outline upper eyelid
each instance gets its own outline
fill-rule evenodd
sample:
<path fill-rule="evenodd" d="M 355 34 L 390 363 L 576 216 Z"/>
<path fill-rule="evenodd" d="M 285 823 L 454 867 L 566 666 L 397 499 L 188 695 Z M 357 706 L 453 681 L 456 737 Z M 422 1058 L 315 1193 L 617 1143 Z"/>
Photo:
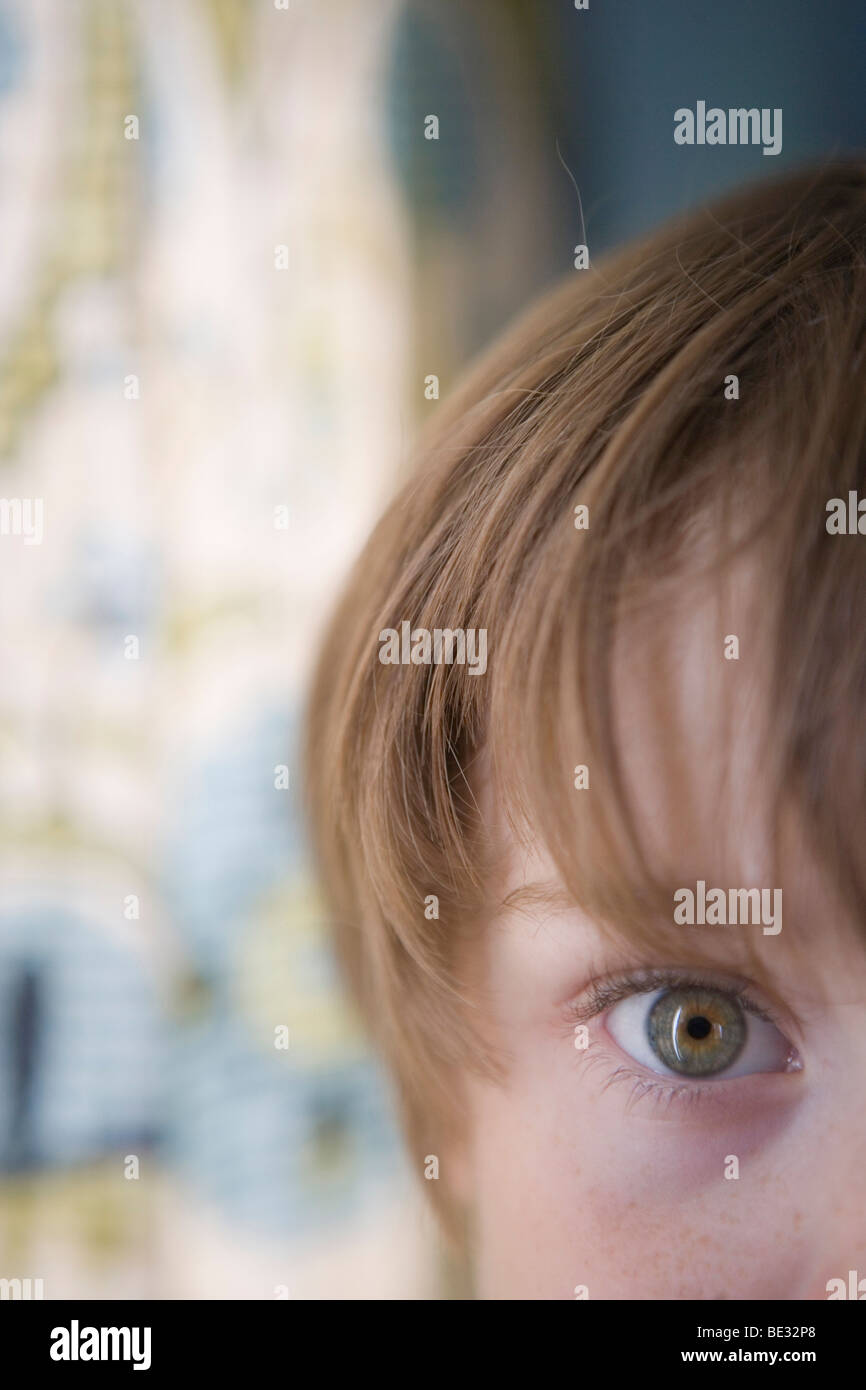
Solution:
<path fill-rule="evenodd" d="M 640 994 L 648 994 L 667 988 L 699 988 L 718 991 L 736 1000 L 742 1008 L 783 1030 L 787 1025 L 775 1012 L 758 1003 L 752 996 L 746 983 L 740 979 L 716 977 L 669 967 L 611 976 L 591 981 L 581 995 L 570 1000 L 566 1006 L 569 1019 L 572 1024 L 586 1023 L 603 1013 L 622 999 Z"/>

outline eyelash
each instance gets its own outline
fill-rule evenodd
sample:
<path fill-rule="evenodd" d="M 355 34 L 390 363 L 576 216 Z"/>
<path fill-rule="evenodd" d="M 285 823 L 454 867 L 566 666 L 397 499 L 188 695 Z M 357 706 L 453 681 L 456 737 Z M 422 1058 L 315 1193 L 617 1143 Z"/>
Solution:
<path fill-rule="evenodd" d="M 709 1085 L 667 1081 L 662 1078 L 650 1079 L 645 1075 L 632 1070 L 627 1066 L 621 1064 L 609 1076 L 602 1089 L 606 1090 L 613 1085 L 628 1083 L 632 1086 L 626 1108 L 648 1098 L 654 1104 L 666 1103 L 667 1109 L 672 1105 L 685 1105 L 698 1103 L 706 1096 L 710 1089 Z M 606 1063 L 606 1059 L 598 1057 L 589 1059 L 587 1065 Z"/>
<path fill-rule="evenodd" d="M 656 968 L 593 981 L 581 997 L 570 1001 L 567 1008 L 572 1033 L 575 1025 L 584 1024 L 606 1012 L 622 999 L 638 994 L 649 994 L 667 988 L 714 990 L 735 1001 L 745 1012 L 771 1023 L 787 1036 L 778 1017 L 755 1002 L 745 987 L 728 980 L 723 983 L 708 976 L 693 975 L 674 969 Z M 609 1075 L 603 1090 L 612 1085 L 630 1082 L 632 1089 L 627 1106 L 647 1098 L 656 1104 L 697 1104 L 725 1082 L 718 1080 L 706 1083 L 694 1081 L 674 1081 L 633 1069 L 628 1065 L 619 1064 Z M 609 1063 L 607 1058 L 598 1055 L 588 1059 L 588 1065 Z"/>

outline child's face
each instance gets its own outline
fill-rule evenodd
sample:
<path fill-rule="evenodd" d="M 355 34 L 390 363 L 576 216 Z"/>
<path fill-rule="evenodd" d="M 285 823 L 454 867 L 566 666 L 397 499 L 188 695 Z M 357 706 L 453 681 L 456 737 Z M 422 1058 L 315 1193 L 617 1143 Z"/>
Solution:
<path fill-rule="evenodd" d="M 709 605 L 678 622 L 665 681 L 653 641 L 621 643 L 615 668 L 621 748 L 652 855 L 674 887 L 784 888 L 782 931 L 766 934 L 760 924 L 673 926 L 673 911 L 652 952 L 612 936 L 576 909 L 504 910 L 485 935 L 481 976 L 487 1029 L 509 1064 L 501 1084 L 470 1082 L 469 1196 L 476 1212 L 478 1293 L 481 1298 L 826 1299 L 828 1280 L 866 1277 L 866 958 L 799 837 L 794 819 L 785 829 L 784 883 L 773 884 L 767 866 L 754 661 L 726 662 L 723 636 L 739 630 L 742 653 L 751 636 L 745 612 L 732 627 Z M 674 980 L 610 1003 L 592 1017 L 587 987 L 653 968 L 673 971 Z M 506 890 L 555 877 L 541 850 L 522 852 L 511 842 Z M 757 1016 L 729 995 L 733 987 L 767 1017 Z M 575 1024 L 585 1020 L 587 1048 L 575 1047 Z M 757 972 L 744 947 L 747 936 L 761 963 Z M 669 994 L 678 975 L 687 981 L 683 996 Z"/>

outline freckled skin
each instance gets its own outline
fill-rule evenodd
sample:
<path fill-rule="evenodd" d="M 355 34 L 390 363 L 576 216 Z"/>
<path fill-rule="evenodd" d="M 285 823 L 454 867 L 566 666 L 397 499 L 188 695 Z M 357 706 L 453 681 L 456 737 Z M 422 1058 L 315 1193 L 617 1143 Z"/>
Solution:
<path fill-rule="evenodd" d="M 475 1272 L 479 1297 L 486 1299 L 573 1299 L 575 1286 L 588 1285 L 590 1299 L 825 1299 L 827 1280 L 866 1270 L 866 954 L 854 931 L 826 930 L 840 915 L 818 873 L 804 877 L 807 855 L 798 851 L 784 897 L 823 929 L 798 941 L 791 927 L 756 942 L 777 995 L 799 1020 L 802 1070 L 751 1075 L 727 1082 L 700 1105 L 661 1105 L 650 1098 L 633 1099 L 631 1082 L 610 1082 L 613 1071 L 629 1062 L 597 1018 L 589 1025 L 594 1038 L 586 1052 L 578 1051 L 557 1007 L 592 966 L 620 970 L 628 945 L 617 946 L 577 909 L 501 914 L 472 964 L 489 1041 L 508 1058 L 504 1080 L 497 1084 L 467 1078 L 470 1121 L 463 1187 L 476 1216 Z M 758 836 L 738 803 L 699 804 L 715 785 L 708 749 L 746 775 L 748 747 L 727 748 L 707 669 L 714 656 L 705 625 L 686 635 L 681 671 L 691 702 L 680 720 L 679 767 L 701 769 L 688 795 L 669 797 L 670 816 L 657 818 L 658 850 L 675 868 L 680 848 L 691 863 L 709 862 L 719 846 L 719 817 L 748 837 L 743 858 L 755 855 Z M 635 707 L 628 722 L 626 763 L 649 793 L 657 789 L 659 735 Z M 552 878 L 553 869 L 540 847 L 526 853 L 511 843 L 506 888 Z M 752 813 L 760 806 L 760 784 L 740 780 L 737 790 Z M 725 968 L 732 938 L 720 934 L 705 949 Z M 505 821 L 482 789 L 484 811 L 507 845 Z M 733 859 L 722 882 L 750 882 Z M 724 1177 L 729 1154 L 739 1159 L 739 1178 Z M 628 966 L 652 965 L 634 947 Z M 641 690 L 632 652 L 632 690 Z M 748 636 L 747 620 L 728 626 Z M 675 817 L 687 805 L 688 827 Z M 676 965 L 667 946 L 663 965 Z"/>
<path fill-rule="evenodd" d="M 798 1088 L 805 1077 L 770 1078 L 770 1092 L 736 1105 L 718 1143 L 714 1118 L 707 1136 L 697 1124 L 655 1119 L 651 1109 L 627 1113 L 615 1087 L 602 1094 L 590 1074 L 581 1082 L 570 1056 L 560 1065 L 555 1049 L 568 1053 L 570 1040 L 542 1033 L 534 1039 L 519 1016 L 510 1019 L 515 1048 L 508 1078 L 501 1086 L 475 1083 L 472 1089 L 473 1134 L 470 1173 L 478 1221 L 476 1273 L 480 1298 L 572 1299 L 575 1285 L 587 1284 L 590 1298 L 645 1299 L 826 1298 L 826 1280 L 866 1266 L 866 1184 L 862 1162 L 866 1141 L 866 1049 L 852 1028 L 851 1010 L 839 1011 L 826 1025 L 857 1064 L 829 1094 L 818 1084 L 789 1104 L 782 1090 L 787 1082 Z M 725 1155 L 740 1156 L 740 1178 L 725 1180 Z M 749 1131 L 767 1135 L 750 1146 Z M 836 1125 L 828 1117 L 835 1107 L 842 1118 Z M 780 1112 L 768 1128 L 766 1110 Z"/>

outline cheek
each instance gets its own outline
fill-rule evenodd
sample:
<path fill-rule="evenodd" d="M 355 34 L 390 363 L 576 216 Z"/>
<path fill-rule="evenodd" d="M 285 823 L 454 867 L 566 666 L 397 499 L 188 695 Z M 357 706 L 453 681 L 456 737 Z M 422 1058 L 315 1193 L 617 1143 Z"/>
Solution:
<path fill-rule="evenodd" d="M 576 1286 L 587 1286 L 589 1299 L 718 1299 L 800 1297 L 806 1256 L 805 1233 L 788 1219 L 802 1196 L 802 1172 L 791 1172 L 789 1154 L 783 1181 L 774 1138 L 780 1125 L 762 1120 L 764 1147 L 736 1116 L 722 1126 L 644 1118 L 625 1113 L 626 1095 L 575 1084 L 575 1076 L 559 1077 L 549 1058 L 545 1068 L 516 1069 L 507 1087 L 479 1086 L 473 1096 L 475 1127 L 472 1174 L 477 1215 L 477 1278 L 481 1299 L 574 1299 Z M 740 1178 L 725 1178 L 729 1154 L 739 1157 Z"/>

